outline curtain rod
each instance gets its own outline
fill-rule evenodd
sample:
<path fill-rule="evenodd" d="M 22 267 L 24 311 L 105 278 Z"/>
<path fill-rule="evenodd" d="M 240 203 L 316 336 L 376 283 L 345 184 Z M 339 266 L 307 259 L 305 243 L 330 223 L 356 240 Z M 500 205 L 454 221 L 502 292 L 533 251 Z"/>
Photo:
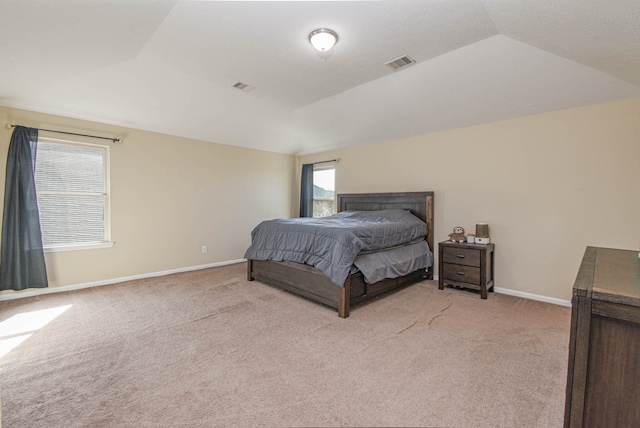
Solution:
<path fill-rule="evenodd" d="M 312 163 L 315 164 L 313 165 L 325 163 L 338 162 L 338 159 L 332 159 L 334 160 L 329 160 L 317 162 Z"/>
<path fill-rule="evenodd" d="M 40 131 L 43 131 L 56 133 L 70 135 L 87 137 L 100 139 L 112 141 L 113 143 L 117 143 L 122 141 L 122 140 L 118 138 L 114 138 L 98 136 L 93 135 L 76 133 L 61 131 L 46 129 L 38 128 L 34 128 Z M 11 124 L 10 127 L 14 128 L 17 126 L 23 126 L 21 125 L 17 125 Z"/>

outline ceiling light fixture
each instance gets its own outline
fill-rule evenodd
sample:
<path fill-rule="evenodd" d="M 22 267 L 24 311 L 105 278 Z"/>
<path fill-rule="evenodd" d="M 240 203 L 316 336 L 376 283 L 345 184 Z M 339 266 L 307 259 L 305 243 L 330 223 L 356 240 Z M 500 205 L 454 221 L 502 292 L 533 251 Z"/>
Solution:
<path fill-rule="evenodd" d="M 320 28 L 313 31 L 309 34 L 309 41 L 316 50 L 320 53 L 324 53 L 330 51 L 338 41 L 338 37 L 337 33 L 329 29 L 324 28 Z"/>

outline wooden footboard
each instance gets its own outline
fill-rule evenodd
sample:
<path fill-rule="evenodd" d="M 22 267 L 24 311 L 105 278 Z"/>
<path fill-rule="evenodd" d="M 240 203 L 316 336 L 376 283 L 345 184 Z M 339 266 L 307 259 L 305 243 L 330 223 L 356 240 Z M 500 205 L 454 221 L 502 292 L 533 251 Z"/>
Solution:
<path fill-rule="evenodd" d="M 349 316 L 350 306 L 349 290 L 350 278 L 346 280 L 344 288 L 336 285 L 317 269 L 307 265 L 290 262 L 279 262 L 256 260 L 249 260 L 247 272 L 248 280 L 257 280 L 284 290 L 289 291 L 313 301 L 321 303 L 337 310 L 340 317 L 345 318 Z"/>
<path fill-rule="evenodd" d="M 371 284 L 366 283 L 363 276 L 360 272 L 348 276 L 343 287 L 339 287 L 331 281 L 317 269 L 307 265 L 290 262 L 281 262 L 254 260 L 248 260 L 247 275 L 249 281 L 256 280 L 275 287 L 285 290 L 338 310 L 339 317 L 345 318 L 349 316 L 351 306 L 388 292 L 402 288 L 429 278 L 426 271 L 420 270 L 398 278 L 387 279 Z"/>

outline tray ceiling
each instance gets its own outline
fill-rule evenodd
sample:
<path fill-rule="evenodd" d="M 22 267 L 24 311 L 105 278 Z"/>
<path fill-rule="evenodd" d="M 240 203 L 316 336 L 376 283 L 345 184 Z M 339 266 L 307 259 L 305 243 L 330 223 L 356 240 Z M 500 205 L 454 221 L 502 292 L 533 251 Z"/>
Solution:
<path fill-rule="evenodd" d="M 231 145 L 292 154 L 303 154 L 418 135 L 539 113 L 640 96 L 640 0 L 563 0 L 513 1 L 509 0 L 289 1 L 157 1 L 15 0 L 0 2 L 0 105 L 32 110 Z M 330 59 L 320 59 L 307 41 L 308 32 L 320 27 L 332 28 L 341 37 Z M 395 73 L 384 64 L 406 54 L 417 63 Z M 233 87 L 239 81 L 255 88 L 248 93 Z"/>

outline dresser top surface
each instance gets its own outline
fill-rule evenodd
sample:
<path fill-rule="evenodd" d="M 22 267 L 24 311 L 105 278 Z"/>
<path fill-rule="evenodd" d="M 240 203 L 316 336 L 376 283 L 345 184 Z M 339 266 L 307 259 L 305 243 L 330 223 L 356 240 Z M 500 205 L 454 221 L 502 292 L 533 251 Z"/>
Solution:
<path fill-rule="evenodd" d="M 595 248 L 591 289 L 594 296 L 602 300 L 620 301 L 621 298 L 624 303 L 630 304 L 636 306 L 640 306 L 640 260 L 638 257 L 638 251 L 603 248 Z"/>

